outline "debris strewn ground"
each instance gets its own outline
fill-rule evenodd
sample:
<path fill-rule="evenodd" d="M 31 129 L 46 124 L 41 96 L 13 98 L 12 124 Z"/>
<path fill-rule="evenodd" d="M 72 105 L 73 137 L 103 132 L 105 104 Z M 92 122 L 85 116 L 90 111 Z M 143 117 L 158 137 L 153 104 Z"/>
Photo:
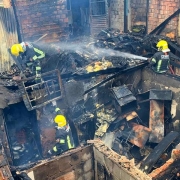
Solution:
<path fill-rule="evenodd" d="M 93 144 L 94 144 L 95 147 L 106 156 L 110 159 L 114 161 L 114 162 L 119 164 L 128 171 L 131 175 L 139 180 L 151 180 L 151 177 L 150 177 L 144 173 L 135 166 L 133 158 L 132 160 L 127 159 L 125 156 L 122 156 L 118 154 L 111 149 L 106 146 L 101 140 L 97 139 L 93 140 L 89 140 L 88 143 Z"/>

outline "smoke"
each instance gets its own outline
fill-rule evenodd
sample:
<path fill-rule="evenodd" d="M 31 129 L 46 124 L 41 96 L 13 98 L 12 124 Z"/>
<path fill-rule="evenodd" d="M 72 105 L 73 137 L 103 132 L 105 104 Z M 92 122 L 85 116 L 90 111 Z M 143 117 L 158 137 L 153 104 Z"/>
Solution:
<path fill-rule="evenodd" d="M 93 59 L 96 58 L 102 59 L 103 57 L 112 56 L 122 57 L 135 60 L 147 60 L 147 58 L 129 53 L 117 51 L 117 50 L 102 48 L 96 48 L 98 47 L 94 46 L 94 42 L 88 43 L 80 42 L 82 43 L 73 42 L 69 42 L 71 43 L 59 43 L 53 44 L 37 43 L 38 46 L 48 54 L 53 55 L 58 53 L 67 52 L 65 51 L 75 52 L 79 54 L 80 55 L 84 55 L 89 57 Z"/>

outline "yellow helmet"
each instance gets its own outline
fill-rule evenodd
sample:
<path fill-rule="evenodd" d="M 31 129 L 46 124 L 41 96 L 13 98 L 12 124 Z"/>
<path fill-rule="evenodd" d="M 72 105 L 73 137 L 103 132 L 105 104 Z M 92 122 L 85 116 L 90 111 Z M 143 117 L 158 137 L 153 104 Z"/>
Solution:
<path fill-rule="evenodd" d="M 170 52 L 170 48 L 169 50 L 167 41 L 163 40 L 161 40 L 157 43 L 156 47 L 158 48 L 158 51 L 166 52 Z"/>
<path fill-rule="evenodd" d="M 24 52 L 23 47 L 19 44 L 15 44 L 13 45 L 12 45 L 11 49 L 11 53 L 15 56 L 19 56 L 20 51 L 21 52 Z"/>
<path fill-rule="evenodd" d="M 65 125 L 67 124 L 65 116 L 61 115 L 57 115 L 54 120 L 54 122 L 58 124 L 58 128 L 59 127 L 67 126 Z"/>

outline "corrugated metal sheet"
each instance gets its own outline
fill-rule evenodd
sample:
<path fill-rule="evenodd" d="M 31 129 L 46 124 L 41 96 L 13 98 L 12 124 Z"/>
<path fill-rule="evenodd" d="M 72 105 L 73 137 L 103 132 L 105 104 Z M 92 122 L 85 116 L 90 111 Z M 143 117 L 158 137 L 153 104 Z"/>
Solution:
<path fill-rule="evenodd" d="M 6 8 L 0 7 L 0 72 L 7 70 L 8 70 L 13 63 L 14 62 L 12 57 L 8 50 L 13 44 L 18 42 L 17 27 L 16 21 L 15 18 L 14 11 L 12 7 L 8 8 Z"/>
<path fill-rule="evenodd" d="M 92 36 L 96 36 L 100 31 L 107 28 L 108 26 L 108 16 L 107 5 L 107 1 L 105 0 L 90 0 L 90 18 L 91 34 Z"/>

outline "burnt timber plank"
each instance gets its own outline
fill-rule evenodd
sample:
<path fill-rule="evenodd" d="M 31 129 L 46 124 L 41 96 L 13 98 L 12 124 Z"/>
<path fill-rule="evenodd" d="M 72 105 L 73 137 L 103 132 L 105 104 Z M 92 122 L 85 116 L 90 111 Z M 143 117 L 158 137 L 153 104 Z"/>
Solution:
<path fill-rule="evenodd" d="M 158 160 L 162 154 L 170 145 L 179 135 L 179 133 L 174 131 L 171 131 L 170 133 L 166 135 L 163 139 L 154 149 L 144 161 L 142 161 L 140 168 L 143 171 L 147 173 L 149 173 L 152 169 L 154 165 Z"/>
<path fill-rule="evenodd" d="M 178 172 L 179 174 L 180 164 L 180 160 L 178 159 L 179 160 L 175 160 L 174 163 L 171 164 L 165 171 L 166 172 L 159 173 L 157 177 L 151 179 L 156 180 L 163 180 L 168 179 L 166 180 L 173 178 L 171 177 L 175 177 Z"/>

